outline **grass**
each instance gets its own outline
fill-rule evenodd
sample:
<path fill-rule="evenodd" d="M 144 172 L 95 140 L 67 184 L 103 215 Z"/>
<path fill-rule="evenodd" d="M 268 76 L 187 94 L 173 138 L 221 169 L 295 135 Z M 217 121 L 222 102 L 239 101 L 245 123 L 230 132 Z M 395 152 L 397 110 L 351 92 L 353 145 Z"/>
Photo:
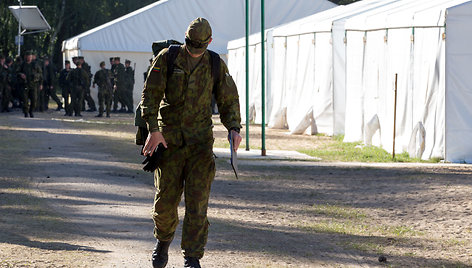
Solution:
<path fill-rule="evenodd" d="M 331 217 L 335 218 L 350 219 L 361 219 L 366 218 L 366 215 L 359 210 L 340 205 L 323 204 L 317 205 L 319 204 L 314 204 L 313 206 L 308 209 L 308 211 L 314 213 L 318 215 L 322 215 Z"/>
<path fill-rule="evenodd" d="M 391 154 L 390 154 L 384 149 L 374 146 L 363 146 L 361 142 L 343 142 L 344 135 L 332 136 L 332 142 L 323 144 L 319 149 L 302 149 L 297 151 L 311 156 L 320 158 L 324 161 L 360 162 L 439 162 L 439 159 L 432 159 L 428 161 L 424 161 L 418 158 L 410 158 L 407 152 L 399 154 L 393 159 Z"/>

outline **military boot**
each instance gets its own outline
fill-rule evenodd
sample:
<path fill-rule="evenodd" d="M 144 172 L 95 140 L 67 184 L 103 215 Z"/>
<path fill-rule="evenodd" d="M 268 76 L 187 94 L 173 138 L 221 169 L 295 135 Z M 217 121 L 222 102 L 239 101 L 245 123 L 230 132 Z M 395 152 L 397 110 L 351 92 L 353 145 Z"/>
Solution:
<path fill-rule="evenodd" d="M 153 251 L 152 256 L 152 260 L 153 268 L 163 268 L 167 265 L 168 259 L 168 250 L 172 240 L 168 241 L 159 241 L 159 239 Z"/>
<path fill-rule="evenodd" d="M 195 257 L 184 257 L 185 261 L 184 262 L 184 267 L 195 268 L 201 268 L 199 261 L 199 259 Z"/>

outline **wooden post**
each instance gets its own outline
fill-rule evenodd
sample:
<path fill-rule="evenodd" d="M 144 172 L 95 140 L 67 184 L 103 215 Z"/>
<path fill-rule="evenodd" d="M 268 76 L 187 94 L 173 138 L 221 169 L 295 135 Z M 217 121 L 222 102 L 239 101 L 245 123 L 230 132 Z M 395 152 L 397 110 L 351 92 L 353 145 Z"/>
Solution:
<path fill-rule="evenodd" d="M 393 151 L 392 156 L 394 160 L 395 158 L 395 148 L 396 130 L 396 119 L 397 101 L 397 90 L 398 74 L 395 74 L 395 81 L 394 98 L 394 119 L 393 136 Z"/>

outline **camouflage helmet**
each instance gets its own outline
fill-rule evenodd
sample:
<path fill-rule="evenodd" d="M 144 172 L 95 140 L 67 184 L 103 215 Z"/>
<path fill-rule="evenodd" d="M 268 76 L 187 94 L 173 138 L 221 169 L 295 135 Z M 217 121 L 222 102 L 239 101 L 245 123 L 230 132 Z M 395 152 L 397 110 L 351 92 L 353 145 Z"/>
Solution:
<path fill-rule="evenodd" d="M 204 52 L 208 46 L 211 40 L 212 35 L 212 31 L 211 27 L 209 23 L 206 19 L 199 17 L 191 22 L 186 32 L 186 36 L 185 40 L 187 49 L 193 54 L 200 54 Z"/>

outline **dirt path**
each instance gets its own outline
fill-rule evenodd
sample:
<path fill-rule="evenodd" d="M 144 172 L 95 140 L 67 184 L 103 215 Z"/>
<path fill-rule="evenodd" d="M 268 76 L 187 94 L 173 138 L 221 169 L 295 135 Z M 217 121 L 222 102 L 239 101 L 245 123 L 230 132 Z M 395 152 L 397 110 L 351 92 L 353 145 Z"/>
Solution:
<path fill-rule="evenodd" d="M 472 265 L 472 202 L 470 195 L 472 188 L 472 167 L 461 165 L 425 165 L 355 164 L 271 161 L 244 161 L 240 163 L 241 179 L 236 181 L 225 158 L 217 160 L 218 173 L 212 188 L 209 215 L 211 226 L 206 255 L 202 260 L 203 267 L 368 267 L 385 266 L 377 261 L 379 255 L 387 255 L 389 267 L 467 267 Z M 0 154 L 0 228 L 7 231 L 0 233 L 0 267 L 150 267 L 150 253 L 155 242 L 152 236 L 153 223 L 149 217 L 154 193 L 151 175 L 140 170 L 137 148 L 131 141 L 134 129 L 130 123 L 130 116 L 119 115 L 109 121 L 97 121 L 88 112 L 83 121 L 65 120 L 59 113 L 49 112 L 32 119 L 21 118 L 19 113 L 0 116 L 0 134 L 4 142 Z M 179 228 L 171 249 L 170 267 L 182 267 Z M 224 133 L 217 125 L 215 134 Z M 178 214 L 183 215 L 182 203 Z"/>

